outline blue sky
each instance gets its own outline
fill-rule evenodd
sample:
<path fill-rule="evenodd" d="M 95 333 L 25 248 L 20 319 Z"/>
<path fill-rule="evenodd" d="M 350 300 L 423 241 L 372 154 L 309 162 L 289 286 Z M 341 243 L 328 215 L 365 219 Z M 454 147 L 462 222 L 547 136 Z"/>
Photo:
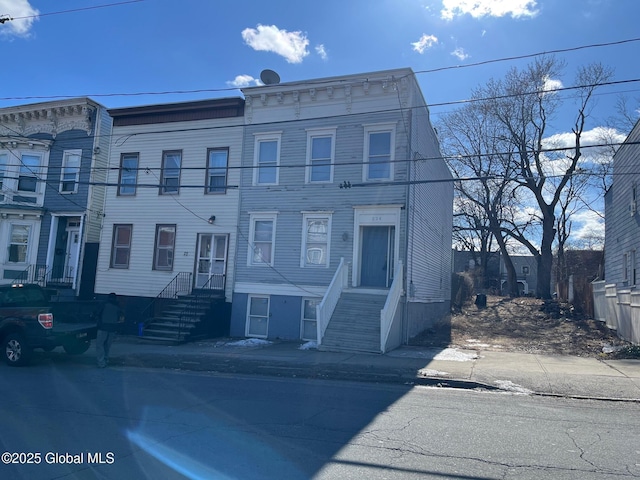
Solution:
<path fill-rule="evenodd" d="M 13 17 L 0 25 L 0 51 L 4 65 L 0 91 L 0 108 L 55 99 L 59 97 L 89 96 L 109 108 L 241 95 L 235 86 L 254 85 L 263 69 L 277 70 L 283 82 L 374 71 L 407 66 L 416 71 L 433 120 L 456 107 L 442 104 L 469 98 L 473 88 L 504 75 L 509 68 L 525 66 L 531 59 L 502 61 L 474 67 L 469 64 L 556 50 L 639 38 L 640 0 L 327 0 L 312 2 L 301 0 L 240 1 L 236 0 L 64 0 L 0 0 L 0 18 Z M 599 61 L 615 70 L 614 81 L 640 78 L 640 40 L 622 44 L 596 48 L 585 48 L 556 55 L 567 63 L 566 76 L 557 80 L 569 86 L 577 66 Z M 617 95 L 624 93 L 631 99 L 640 98 L 640 81 L 601 88 L 587 129 L 603 125 L 612 114 Z M 567 133 L 571 126 L 561 114 L 549 133 Z M 130 95 L 146 91 L 155 95 Z"/>

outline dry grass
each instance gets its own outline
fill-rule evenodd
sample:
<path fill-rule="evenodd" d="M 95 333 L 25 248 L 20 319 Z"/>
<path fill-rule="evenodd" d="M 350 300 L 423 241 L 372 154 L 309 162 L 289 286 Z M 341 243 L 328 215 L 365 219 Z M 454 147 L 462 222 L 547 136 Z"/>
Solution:
<path fill-rule="evenodd" d="M 411 345 L 436 346 L 454 346 L 458 348 L 498 351 L 510 351 L 531 353 L 596 357 L 600 356 L 633 357 L 637 349 L 619 338 L 601 322 L 573 315 L 569 308 L 560 310 L 560 315 L 551 315 L 543 311 L 544 301 L 526 297 L 514 299 L 488 295 L 486 308 L 478 308 L 472 303 L 467 304 L 458 312 L 451 314 L 451 326 L 445 325 L 424 332 L 411 340 Z M 616 353 L 611 354 L 603 353 L 604 347 L 615 347 Z"/>

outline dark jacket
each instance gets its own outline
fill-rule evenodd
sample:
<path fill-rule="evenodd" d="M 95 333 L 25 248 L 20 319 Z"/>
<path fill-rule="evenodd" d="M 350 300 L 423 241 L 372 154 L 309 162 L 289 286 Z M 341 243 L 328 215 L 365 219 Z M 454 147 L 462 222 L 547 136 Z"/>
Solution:
<path fill-rule="evenodd" d="M 118 330 L 121 317 L 122 317 L 122 311 L 119 306 L 115 303 L 109 301 L 104 304 L 100 317 L 98 324 L 98 329 L 109 332 L 115 332 Z"/>

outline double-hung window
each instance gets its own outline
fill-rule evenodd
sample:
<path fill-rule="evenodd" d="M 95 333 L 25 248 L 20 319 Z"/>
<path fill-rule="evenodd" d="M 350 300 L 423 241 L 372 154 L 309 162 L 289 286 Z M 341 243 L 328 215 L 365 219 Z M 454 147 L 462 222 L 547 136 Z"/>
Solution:
<path fill-rule="evenodd" d="M 333 167 L 335 155 L 335 142 L 336 128 L 331 129 L 311 130 L 307 131 L 307 158 L 306 179 L 307 183 L 320 183 L 324 182 L 329 183 L 333 181 Z"/>
<path fill-rule="evenodd" d="M 5 176 L 7 175 L 8 159 L 8 154 L 4 153 L 0 153 L 0 201 L 4 201 L 5 181 Z"/>
<path fill-rule="evenodd" d="M 8 260 L 11 263 L 26 263 L 27 259 L 29 242 L 31 227 L 28 225 L 12 224 L 11 229 L 9 245 Z"/>
<path fill-rule="evenodd" d="M 160 194 L 179 194 L 181 166 L 182 153 L 179 149 L 172 151 L 167 151 L 163 152 Z"/>
<path fill-rule="evenodd" d="M 248 265 L 273 265 L 274 261 L 274 249 L 276 222 L 276 214 L 259 213 L 261 214 L 251 214 L 250 225 L 250 242 L 248 256 Z"/>
<path fill-rule="evenodd" d="M 136 195 L 136 190 L 139 160 L 139 153 L 122 153 L 120 161 L 120 166 L 118 188 L 118 195 L 121 196 Z"/>
<path fill-rule="evenodd" d="M 395 124 L 377 124 L 365 126 L 364 164 L 363 181 L 376 181 L 393 180 L 394 176 L 394 166 Z"/>
<path fill-rule="evenodd" d="M 331 223 L 331 216 L 327 213 L 303 213 L 302 254 L 301 267 L 327 267 L 329 264 L 330 227 Z"/>
<path fill-rule="evenodd" d="M 268 133 L 256 134 L 255 139 L 254 166 L 253 185 L 274 185 L 278 184 L 279 176 L 280 152 L 281 133 L 278 132 L 274 133 Z"/>
<path fill-rule="evenodd" d="M 214 149 L 209 149 L 208 152 L 206 180 L 206 193 L 226 193 L 227 170 L 229 150 L 226 148 L 216 148 Z"/>
<path fill-rule="evenodd" d="M 40 172 L 41 161 L 41 157 L 37 155 L 23 154 L 21 157 L 21 163 L 19 168 L 18 185 L 18 190 L 24 192 L 38 192 L 38 176 Z"/>
<path fill-rule="evenodd" d="M 154 262 L 153 266 L 154 270 L 164 270 L 169 271 L 173 270 L 173 264 L 175 243 L 176 229 L 176 225 L 156 225 L 156 233 L 154 253 Z"/>
<path fill-rule="evenodd" d="M 129 268 L 129 263 L 131 251 L 132 228 L 132 224 L 117 224 L 113 226 L 113 233 L 110 268 L 120 268 L 124 269 Z"/>
<path fill-rule="evenodd" d="M 61 175 L 60 192 L 63 193 L 77 193 L 81 163 L 82 150 L 72 150 L 70 151 L 65 151 L 63 155 L 63 159 Z"/>

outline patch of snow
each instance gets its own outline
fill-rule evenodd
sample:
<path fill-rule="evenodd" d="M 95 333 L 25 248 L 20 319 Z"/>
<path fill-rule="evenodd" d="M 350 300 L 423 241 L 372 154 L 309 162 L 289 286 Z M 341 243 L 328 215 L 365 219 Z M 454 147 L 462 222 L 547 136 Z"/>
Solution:
<path fill-rule="evenodd" d="M 301 350 L 317 349 L 318 345 L 317 346 L 317 342 L 313 341 L 309 341 L 301 345 L 299 348 Z"/>
<path fill-rule="evenodd" d="M 500 389 L 505 390 L 511 392 L 522 394 L 532 394 L 532 391 L 514 383 L 508 380 L 498 380 L 494 382 Z"/>
<path fill-rule="evenodd" d="M 246 339 L 233 342 L 226 343 L 227 346 L 248 347 L 253 347 L 270 345 L 273 343 L 264 339 L 249 338 L 251 339 Z"/>
<path fill-rule="evenodd" d="M 603 346 L 602 351 L 603 353 L 608 354 L 620 351 L 621 350 L 625 347 L 621 346 L 614 346 L 607 344 Z"/>
<path fill-rule="evenodd" d="M 488 348 L 491 346 L 485 343 L 479 343 L 479 340 L 472 339 L 468 339 L 467 342 L 472 344 L 472 346 L 477 347 L 484 348 Z"/>
<path fill-rule="evenodd" d="M 476 353 L 464 352 L 454 348 L 446 348 L 436 354 L 433 358 L 435 360 L 456 361 L 461 362 L 465 362 L 474 360 L 480 358 Z"/>
<path fill-rule="evenodd" d="M 422 376 L 427 377 L 446 377 L 450 375 L 449 373 L 431 369 L 420 369 L 418 373 Z"/>

